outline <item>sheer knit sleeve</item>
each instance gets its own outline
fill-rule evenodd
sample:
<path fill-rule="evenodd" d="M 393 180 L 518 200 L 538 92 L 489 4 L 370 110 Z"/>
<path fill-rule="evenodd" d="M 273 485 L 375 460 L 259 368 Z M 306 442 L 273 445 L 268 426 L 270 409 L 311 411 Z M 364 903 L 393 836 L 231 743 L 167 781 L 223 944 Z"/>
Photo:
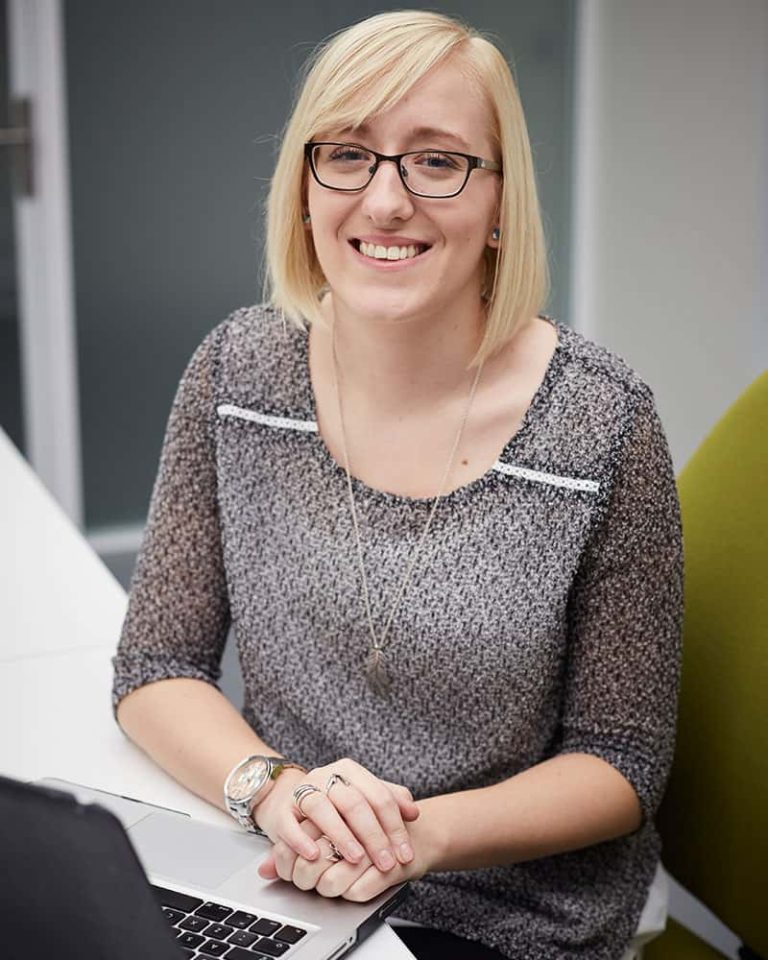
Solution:
<path fill-rule="evenodd" d="M 215 684 L 220 674 L 220 662 L 229 624 L 229 608 L 223 562 L 216 494 L 217 489 L 213 429 L 213 373 L 217 334 L 214 330 L 195 352 L 182 378 L 172 405 L 150 507 L 149 516 L 131 587 L 129 603 L 114 664 L 113 706 L 115 710 L 121 699 L 135 689 L 150 682 L 177 677 L 196 678 Z"/>
<path fill-rule="evenodd" d="M 615 475 L 606 506 L 585 551 L 569 601 L 569 650 L 561 752 L 584 752 L 601 757 L 623 773 L 638 795 L 644 819 L 652 818 L 662 796 L 673 756 L 681 648 L 682 594 L 682 542 L 677 491 L 668 447 L 649 389 L 641 389 L 634 413 L 619 445 Z"/>

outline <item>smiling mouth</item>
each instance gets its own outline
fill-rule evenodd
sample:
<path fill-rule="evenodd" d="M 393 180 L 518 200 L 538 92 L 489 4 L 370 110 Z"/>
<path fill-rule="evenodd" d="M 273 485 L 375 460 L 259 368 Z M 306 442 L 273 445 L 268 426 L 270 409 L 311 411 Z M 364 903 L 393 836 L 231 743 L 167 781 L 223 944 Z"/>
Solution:
<path fill-rule="evenodd" d="M 378 245 L 354 239 L 349 242 L 360 254 L 371 259 L 396 261 L 397 260 L 412 259 L 421 255 L 431 247 L 426 244 L 394 245 L 390 246 Z"/>

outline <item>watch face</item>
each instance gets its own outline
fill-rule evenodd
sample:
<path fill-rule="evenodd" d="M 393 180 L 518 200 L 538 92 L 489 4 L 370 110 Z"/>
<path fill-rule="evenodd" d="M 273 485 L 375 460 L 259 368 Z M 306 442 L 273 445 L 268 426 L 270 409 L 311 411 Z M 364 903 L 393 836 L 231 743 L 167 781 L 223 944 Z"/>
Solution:
<path fill-rule="evenodd" d="M 233 778 L 229 785 L 228 792 L 229 797 L 236 801 L 245 799 L 252 795 L 266 780 L 268 772 L 268 765 L 264 759 L 254 759 L 244 766 L 238 775 Z"/>

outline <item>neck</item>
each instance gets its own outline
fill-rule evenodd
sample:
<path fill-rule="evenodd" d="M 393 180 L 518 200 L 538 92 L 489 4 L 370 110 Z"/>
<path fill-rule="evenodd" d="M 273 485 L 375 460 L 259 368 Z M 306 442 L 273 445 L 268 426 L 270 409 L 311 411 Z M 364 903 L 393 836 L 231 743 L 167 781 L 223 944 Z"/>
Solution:
<path fill-rule="evenodd" d="M 334 326 L 339 377 L 351 407 L 375 410 L 382 415 L 397 415 L 400 411 L 416 412 L 420 409 L 433 409 L 436 405 L 457 400 L 457 390 L 462 398 L 471 373 L 468 364 L 478 348 L 482 337 L 482 306 L 477 304 L 473 313 L 465 309 L 436 317 L 415 318 L 400 322 L 370 321 L 350 315 L 338 304 L 329 303 L 327 313 L 329 327 L 323 334 L 332 350 Z"/>

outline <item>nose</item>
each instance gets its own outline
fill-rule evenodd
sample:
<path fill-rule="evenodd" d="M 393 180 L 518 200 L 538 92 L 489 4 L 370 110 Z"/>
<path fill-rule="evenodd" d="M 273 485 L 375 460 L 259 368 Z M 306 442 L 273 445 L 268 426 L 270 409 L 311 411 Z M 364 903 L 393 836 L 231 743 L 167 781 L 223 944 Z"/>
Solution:
<path fill-rule="evenodd" d="M 413 197 L 406 189 L 401 179 L 397 164 L 393 161 L 381 161 L 371 181 L 363 192 L 362 207 L 364 212 L 372 222 L 378 225 L 385 225 L 394 220 L 407 220 L 414 214 Z"/>

